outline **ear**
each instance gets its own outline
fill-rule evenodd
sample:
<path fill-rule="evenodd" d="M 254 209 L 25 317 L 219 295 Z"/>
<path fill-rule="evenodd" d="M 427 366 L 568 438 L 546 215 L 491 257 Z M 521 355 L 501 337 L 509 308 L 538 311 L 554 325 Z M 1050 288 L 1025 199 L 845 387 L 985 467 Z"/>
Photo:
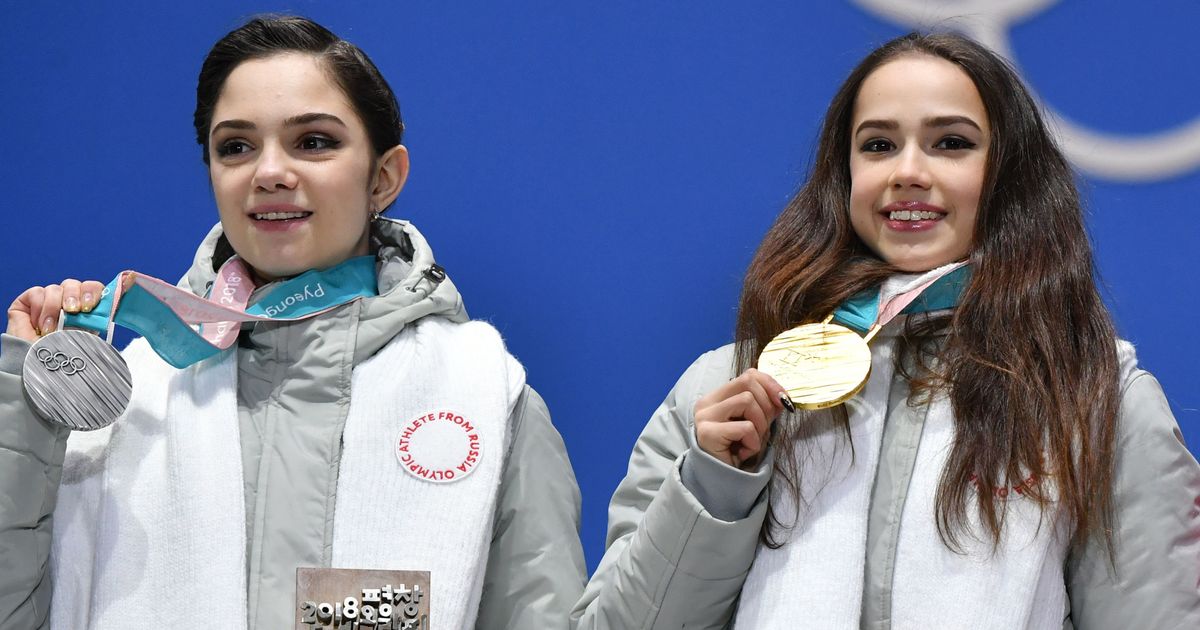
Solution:
<path fill-rule="evenodd" d="M 371 192 L 371 199 L 375 207 L 381 212 L 387 208 L 396 198 L 405 184 L 409 170 L 409 160 L 407 150 L 403 145 L 396 145 L 380 157 L 374 174 Z"/>

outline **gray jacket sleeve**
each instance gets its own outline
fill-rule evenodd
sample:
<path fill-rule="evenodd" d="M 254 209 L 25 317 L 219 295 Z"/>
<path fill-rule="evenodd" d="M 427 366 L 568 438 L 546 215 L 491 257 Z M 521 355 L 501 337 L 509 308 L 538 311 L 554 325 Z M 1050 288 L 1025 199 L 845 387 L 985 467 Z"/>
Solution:
<path fill-rule="evenodd" d="M 1200 628 L 1200 466 L 1183 444 L 1182 436 L 1157 379 L 1145 372 L 1136 372 L 1123 393 L 1119 420 L 1113 493 L 1116 521 L 1114 533 L 1115 555 L 1111 561 L 1103 541 L 1092 541 L 1070 557 L 1065 570 L 1072 614 L 1063 627 L 1081 630 L 1114 630 L 1130 628 L 1187 629 Z"/>
<path fill-rule="evenodd" d="M 60 480 L 68 430 L 53 427 L 36 416 L 25 400 L 20 377 L 21 366 L 30 344 L 16 337 L 4 335 L 0 339 L 0 628 L 42 628 L 48 626 L 51 589 L 48 569 L 50 556 L 52 516 Z"/>
<path fill-rule="evenodd" d="M 549 413 L 541 397 L 527 386 L 514 408 L 510 424 L 513 428 L 512 444 L 502 478 L 496 518 L 476 627 L 482 630 L 505 628 L 531 628 L 551 630 L 564 627 L 566 616 L 582 591 L 587 574 L 579 533 L 581 497 L 563 441 L 551 423 Z"/>
<path fill-rule="evenodd" d="M 687 460 L 704 454 L 694 449 L 692 409 L 698 398 L 731 377 L 731 346 L 703 355 L 686 372 L 653 415 L 634 447 L 626 474 L 610 502 L 606 553 L 572 614 L 571 628 L 594 630 L 632 630 L 674 628 L 722 628 L 727 625 L 752 561 L 766 510 L 765 490 L 770 470 L 769 460 L 755 473 L 742 473 L 714 460 L 689 465 Z M 716 518 L 698 496 L 706 496 L 716 511 L 739 518 L 729 521 Z M 688 485 L 700 483 L 695 494 Z M 731 492 L 742 496 L 729 498 Z"/>

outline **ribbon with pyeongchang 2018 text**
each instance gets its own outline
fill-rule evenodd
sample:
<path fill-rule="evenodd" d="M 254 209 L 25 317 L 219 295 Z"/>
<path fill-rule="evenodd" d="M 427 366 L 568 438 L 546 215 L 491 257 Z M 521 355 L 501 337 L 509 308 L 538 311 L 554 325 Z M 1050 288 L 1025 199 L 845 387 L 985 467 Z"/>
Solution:
<path fill-rule="evenodd" d="M 182 368 L 220 353 L 232 345 L 243 322 L 264 321 L 295 321 L 319 315 L 356 299 L 377 295 L 374 257 L 364 256 L 351 259 L 327 270 L 313 270 L 282 282 L 254 305 L 246 307 L 255 286 L 246 266 L 238 257 L 231 258 L 218 271 L 208 298 L 201 297 L 152 277 L 132 271 L 124 271 L 105 288 L 100 302 L 92 312 L 67 315 L 67 326 L 102 332 L 117 324 L 141 334 L 164 360 L 175 367 Z"/>

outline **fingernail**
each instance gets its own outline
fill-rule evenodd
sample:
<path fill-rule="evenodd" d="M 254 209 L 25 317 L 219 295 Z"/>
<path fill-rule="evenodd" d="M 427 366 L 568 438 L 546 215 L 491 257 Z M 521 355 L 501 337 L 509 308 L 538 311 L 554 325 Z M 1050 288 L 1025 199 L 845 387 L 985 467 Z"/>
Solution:
<path fill-rule="evenodd" d="M 94 299 L 95 301 L 94 295 L 90 292 L 85 292 L 82 296 L 82 303 L 83 307 L 86 311 L 90 311 L 95 306 Z"/>
<path fill-rule="evenodd" d="M 42 326 L 42 330 L 47 334 L 55 329 L 55 322 L 53 318 L 47 317 L 44 321 Z"/>
<path fill-rule="evenodd" d="M 794 404 L 791 400 L 789 396 L 784 392 L 780 392 L 779 397 L 783 405 L 788 411 L 793 413 L 796 412 L 796 408 Z"/>
<path fill-rule="evenodd" d="M 79 303 L 77 299 L 73 297 L 68 297 L 64 302 L 64 310 L 73 313 L 78 312 L 79 308 Z"/>

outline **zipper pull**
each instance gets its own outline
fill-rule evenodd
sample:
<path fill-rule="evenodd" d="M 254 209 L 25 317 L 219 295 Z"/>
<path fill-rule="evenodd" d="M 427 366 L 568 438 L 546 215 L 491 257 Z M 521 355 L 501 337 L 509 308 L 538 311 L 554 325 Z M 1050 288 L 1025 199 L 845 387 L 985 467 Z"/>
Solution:
<path fill-rule="evenodd" d="M 445 280 L 446 276 L 445 270 L 439 264 L 433 263 L 423 272 L 423 276 L 435 284 L 437 284 Z"/>

